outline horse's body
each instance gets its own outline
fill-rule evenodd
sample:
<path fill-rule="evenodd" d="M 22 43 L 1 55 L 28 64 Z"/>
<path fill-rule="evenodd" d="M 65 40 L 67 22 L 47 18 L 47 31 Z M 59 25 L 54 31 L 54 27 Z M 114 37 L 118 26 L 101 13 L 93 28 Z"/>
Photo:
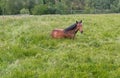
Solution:
<path fill-rule="evenodd" d="M 82 33 L 83 33 L 82 26 L 82 21 L 78 22 L 76 20 L 76 23 L 65 29 L 54 29 L 51 34 L 52 38 L 69 38 L 74 39 L 76 34 L 78 31 L 78 30 Z"/>

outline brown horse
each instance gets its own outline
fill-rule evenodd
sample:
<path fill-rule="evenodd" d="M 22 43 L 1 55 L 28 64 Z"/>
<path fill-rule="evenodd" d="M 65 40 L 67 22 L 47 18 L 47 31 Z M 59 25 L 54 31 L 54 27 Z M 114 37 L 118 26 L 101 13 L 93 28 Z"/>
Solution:
<path fill-rule="evenodd" d="M 51 34 L 52 38 L 58 38 L 56 39 L 61 38 L 67 38 L 74 39 L 76 34 L 78 31 L 78 30 L 82 33 L 83 33 L 82 24 L 82 19 L 80 22 L 76 21 L 76 23 L 65 29 L 54 29 Z"/>

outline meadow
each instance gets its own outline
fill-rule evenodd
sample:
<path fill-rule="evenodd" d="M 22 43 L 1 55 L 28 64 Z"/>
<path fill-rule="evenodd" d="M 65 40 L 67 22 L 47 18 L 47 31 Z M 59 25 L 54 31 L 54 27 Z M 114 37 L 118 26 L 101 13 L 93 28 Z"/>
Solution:
<path fill-rule="evenodd" d="M 77 15 L 52 15 L 30 16 L 0 16 L 0 78 L 120 78 L 120 14 L 79 14 Z M 51 31 L 56 28 L 65 28 L 76 22 L 76 20 L 83 20 L 83 29 L 84 33 L 82 34 L 78 32 L 75 39 L 74 40 L 70 39 L 52 39 L 50 35 Z"/>

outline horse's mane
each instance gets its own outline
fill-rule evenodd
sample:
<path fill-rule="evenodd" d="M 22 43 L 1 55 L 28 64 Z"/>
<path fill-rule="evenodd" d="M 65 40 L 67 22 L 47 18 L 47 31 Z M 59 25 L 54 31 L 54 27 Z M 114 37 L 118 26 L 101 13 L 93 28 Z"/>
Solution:
<path fill-rule="evenodd" d="M 72 25 L 67 28 L 64 29 L 65 32 L 71 30 L 72 30 L 76 27 L 76 23 Z"/>

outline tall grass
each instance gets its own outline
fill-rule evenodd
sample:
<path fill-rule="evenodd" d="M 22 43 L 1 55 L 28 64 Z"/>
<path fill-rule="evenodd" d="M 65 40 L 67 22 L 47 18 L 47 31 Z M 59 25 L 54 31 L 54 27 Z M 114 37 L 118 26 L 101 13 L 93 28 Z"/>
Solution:
<path fill-rule="evenodd" d="M 119 23 L 120 15 L 118 14 L 105 14 L 99 15 L 95 14 L 97 15 L 54 15 L 32 16 L 0 16 L 0 74 L 1 78 L 119 78 L 120 76 L 120 21 Z M 83 20 L 83 27 L 84 32 L 85 33 L 81 34 L 78 32 L 76 37 L 75 40 L 67 39 L 52 39 L 50 35 L 51 31 L 56 28 L 63 28 L 63 29 L 74 23 L 75 23 L 76 20 Z"/>

